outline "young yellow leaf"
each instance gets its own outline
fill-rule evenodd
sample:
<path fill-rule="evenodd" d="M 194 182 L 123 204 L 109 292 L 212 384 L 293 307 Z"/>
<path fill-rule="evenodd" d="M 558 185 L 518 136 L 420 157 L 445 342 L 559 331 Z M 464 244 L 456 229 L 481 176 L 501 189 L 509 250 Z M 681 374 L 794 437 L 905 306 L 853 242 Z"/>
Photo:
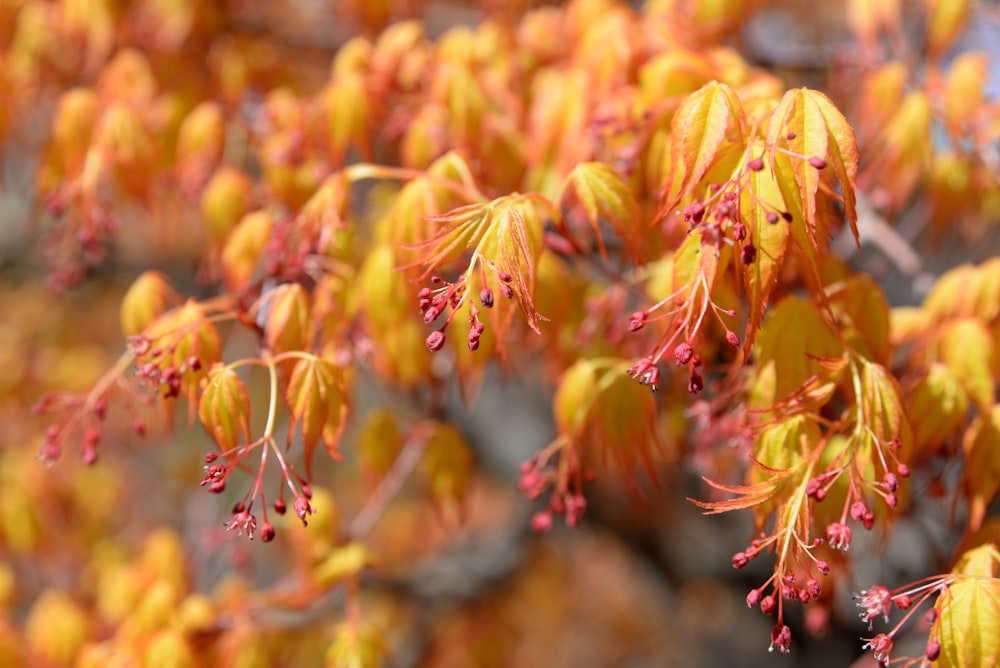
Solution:
<path fill-rule="evenodd" d="M 977 577 L 996 578 L 1000 573 L 1000 551 L 994 543 L 984 543 L 963 552 L 953 567 L 952 572 L 957 574 Z"/>
<path fill-rule="evenodd" d="M 250 399 L 248 390 L 235 371 L 216 363 L 209 372 L 206 381 L 206 385 L 199 402 L 198 414 L 201 424 L 221 451 L 229 451 L 237 446 L 241 435 L 246 439 L 249 435 Z"/>
<path fill-rule="evenodd" d="M 311 575 L 314 583 L 318 586 L 325 588 L 359 573 L 372 562 L 372 556 L 361 542 L 356 541 L 336 548 L 312 568 Z"/>
<path fill-rule="evenodd" d="M 928 13 L 927 24 L 927 50 L 930 57 L 935 58 L 941 57 L 948 49 L 967 22 L 972 9 L 972 0 L 925 0 L 926 9 Z"/>
<path fill-rule="evenodd" d="M 904 460 L 907 455 L 912 436 L 909 420 L 904 410 L 901 393 L 894 377 L 881 365 L 865 360 L 861 366 L 860 374 L 861 396 L 856 398 L 861 404 L 865 425 L 882 444 L 895 440 L 900 443 L 904 449 Z"/>
<path fill-rule="evenodd" d="M 830 378 L 836 375 L 820 360 L 841 358 L 845 353 L 837 335 L 830 329 L 825 320 L 811 303 L 801 298 L 787 297 L 779 302 L 768 314 L 758 336 L 756 349 L 757 363 L 762 367 L 769 363 L 774 365 L 771 392 L 762 393 L 762 397 L 770 395 L 775 401 L 779 401 L 798 391 L 813 377 Z"/>
<path fill-rule="evenodd" d="M 914 444 L 917 452 L 931 454 L 938 450 L 947 440 L 957 433 L 967 416 L 968 406 L 966 395 L 958 379 L 945 364 L 932 363 L 929 367 L 926 375 L 919 379 L 907 395 L 906 404 L 911 414 L 920 417 L 914 423 Z"/>
<path fill-rule="evenodd" d="M 942 328 L 938 342 L 938 359 L 945 364 L 958 378 L 968 397 L 982 413 L 987 413 L 994 402 L 995 388 L 991 371 L 994 358 L 993 342 L 990 333 L 977 318 L 964 318 L 949 322 Z"/>
<path fill-rule="evenodd" d="M 741 191 L 740 214 L 748 229 L 748 239 L 757 249 L 754 261 L 744 267 L 743 276 L 746 288 L 749 313 L 743 346 L 748 358 L 751 351 L 763 314 L 782 268 L 789 237 L 789 225 L 779 217 L 774 223 L 776 212 L 783 212 L 787 209 L 770 165 L 766 165 L 760 171 L 748 170 L 748 185 Z"/>
<path fill-rule="evenodd" d="M 785 421 L 780 422 L 763 430 L 756 439 L 753 448 L 754 458 L 769 469 L 792 469 L 805 457 L 820 440 L 821 434 L 816 423 L 800 415 Z M 765 469 L 755 469 L 754 478 L 759 478 L 765 473 Z"/>
<path fill-rule="evenodd" d="M 1000 490 L 1000 406 L 995 406 L 990 410 L 977 417 L 965 433 L 962 444 L 963 454 L 965 458 L 965 489 L 969 507 L 969 530 L 974 531 L 980 527 L 988 509 Z"/>
<path fill-rule="evenodd" d="M 606 220 L 624 242 L 629 253 L 637 260 L 642 258 L 641 211 L 632 191 L 612 168 L 605 164 L 596 162 L 578 164 L 564 181 L 557 198 L 558 202 L 563 203 L 571 189 L 582 207 L 599 249 L 603 257 L 608 258 L 606 246 L 600 230 L 601 222 Z"/>
<path fill-rule="evenodd" d="M 941 668 L 978 668 L 997 665 L 1000 660 L 1000 579 L 981 577 L 960 577 L 942 592 L 936 605 L 938 613 L 937 629 L 939 642 L 941 646 L 940 656 L 934 664 Z"/>
<path fill-rule="evenodd" d="M 971 311 L 969 287 L 977 283 L 977 271 L 975 266 L 966 264 L 955 267 L 941 275 L 934 284 L 924 301 L 922 308 L 933 320 L 942 320 L 962 316 L 969 316 L 974 315 Z"/>
<path fill-rule="evenodd" d="M 334 640 L 326 650 L 323 664 L 324 668 L 377 668 L 384 664 L 383 658 L 386 654 L 385 646 L 378 634 L 371 628 L 359 628 L 357 624 L 345 622 L 337 629 Z"/>
<path fill-rule="evenodd" d="M 382 478 L 392 467 L 403 447 L 403 438 L 393 412 L 386 408 L 377 408 L 369 412 L 358 432 L 356 442 L 357 453 L 362 466 L 370 480 L 376 481 Z"/>
<path fill-rule="evenodd" d="M 470 480 L 472 475 L 473 459 L 472 452 L 462 434 L 451 425 L 434 421 L 428 421 L 415 428 L 428 440 L 420 467 L 421 475 L 432 499 L 451 520 L 462 516 L 462 505 L 467 497 Z"/>
<path fill-rule="evenodd" d="M 684 286 L 692 285 L 703 278 L 710 292 L 713 288 L 722 266 L 720 252 L 711 244 L 705 242 L 703 233 L 697 228 L 688 233 L 673 257 L 673 290 L 678 290 Z M 724 247 L 721 252 L 726 252 Z"/>
<path fill-rule="evenodd" d="M 593 360 L 580 359 L 563 373 L 553 399 L 553 410 L 558 432 L 575 438 L 582 434 L 588 420 L 591 408 L 598 395 L 598 373 Z"/>
<path fill-rule="evenodd" d="M 856 275 L 828 287 L 827 296 L 848 346 L 866 358 L 884 366 L 890 365 L 892 352 L 889 339 L 890 315 L 888 302 L 880 285 L 868 276 Z"/>

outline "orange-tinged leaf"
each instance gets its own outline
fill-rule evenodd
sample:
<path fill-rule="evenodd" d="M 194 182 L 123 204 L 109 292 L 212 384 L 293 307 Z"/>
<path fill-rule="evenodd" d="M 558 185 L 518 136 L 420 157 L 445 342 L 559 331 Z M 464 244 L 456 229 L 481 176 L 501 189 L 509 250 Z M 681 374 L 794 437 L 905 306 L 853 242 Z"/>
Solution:
<path fill-rule="evenodd" d="M 710 487 L 723 492 L 737 495 L 737 498 L 722 501 L 704 502 L 691 498 L 687 499 L 704 510 L 706 515 L 713 515 L 735 510 L 750 509 L 773 500 L 777 489 L 787 477 L 791 475 L 791 471 L 776 470 L 759 465 L 772 476 L 760 483 L 752 485 L 725 485 L 716 483 L 709 479 L 703 478 Z"/>
<path fill-rule="evenodd" d="M 931 58 L 936 58 L 944 55 L 966 23 L 972 10 L 972 0 L 925 0 L 926 9 L 928 13 L 927 24 L 927 50 Z"/>
<path fill-rule="evenodd" d="M 883 32 L 895 36 L 900 35 L 901 19 L 900 4 L 899 0 L 847 0 L 847 20 L 852 30 L 861 42 L 871 50 L 879 49 Z"/>
<path fill-rule="evenodd" d="M 965 433 L 962 445 L 965 462 L 965 488 L 969 509 L 969 530 L 975 532 L 981 525 L 987 510 L 1000 490 L 1000 406 L 994 406 L 991 410 L 976 418 Z"/>
<path fill-rule="evenodd" d="M 274 224 L 274 220 L 271 214 L 265 211 L 254 211 L 245 215 L 229 233 L 224 243 L 220 258 L 225 283 L 231 290 L 238 291 L 248 286 L 253 276 L 260 258 L 270 237 Z"/>
<path fill-rule="evenodd" d="M 249 436 L 250 400 L 249 393 L 244 383 L 233 369 L 217 364 L 209 371 L 206 381 L 206 386 L 199 401 L 198 416 L 203 427 L 221 451 L 229 451 L 237 446 L 241 433 L 245 439 Z"/>
<path fill-rule="evenodd" d="M 941 447 L 947 439 L 956 434 L 966 418 L 968 409 L 968 402 L 964 391 L 958 379 L 945 364 L 932 363 L 929 367 L 926 375 L 919 379 L 907 395 L 906 404 L 910 413 L 920 418 L 914 422 L 914 444 L 917 452 L 931 454 Z"/>
<path fill-rule="evenodd" d="M 943 96 L 945 107 L 945 122 L 950 132 L 957 138 L 975 129 L 974 125 L 977 115 L 981 113 L 984 104 L 983 87 L 987 79 L 988 61 L 982 53 L 967 53 L 959 56 L 951 63 L 944 82 L 945 88 Z"/>
<path fill-rule="evenodd" d="M 942 592 L 936 605 L 938 612 L 937 630 L 941 651 L 935 665 L 941 668 L 978 668 L 997 665 L 1000 660 L 1000 579 L 994 578 L 965 576 L 960 577 Z"/>
<path fill-rule="evenodd" d="M 513 278 L 512 285 L 519 308 L 527 323 L 536 333 L 540 333 L 539 322 L 544 319 L 536 310 L 532 299 L 535 281 L 535 269 L 540 249 L 541 222 L 533 208 L 528 210 L 512 204 L 503 208 L 497 225 L 495 240 L 499 250 L 498 266 Z"/>
<path fill-rule="evenodd" d="M 263 307 L 266 311 L 265 328 L 265 339 L 270 350 L 275 353 L 297 350 L 307 350 L 311 344 L 313 333 L 310 299 L 305 289 L 299 283 L 289 283 L 277 286 L 267 296 Z"/>
<path fill-rule="evenodd" d="M 857 227 L 856 178 L 858 169 L 859 153 L 857 141 L 854 131 L 844 116 L 827 96 L 817 91 L 807 90 L 806 95 L 818 109 L 824 120 L 829 134 L 828 153 L 827 158 L 840 184 L 844 207 L 844 213 L 851 227 L 856 243 L 860 243 L 859 232 Z"/>
<path fill-rule="evenodd" d="M 949 322 L 942 328 L 938 342 L 938 359 L 945 364 L 957 376 L 969 399 L 984 413 L 988 412 L 994 401 L 995 389 L 991 372 L 994 354 L 992 337 L 987 329 L 977 318 L 964 318 Z"/>
<path fill-rule="evenodd" d="M 457 259 L 477 246 L 484 237 L 492 222 L 497 201 L 487 203 L 477 203 L 463 206 L 441 215 L 427 216 L 427 220 L 440 225 L 440 229 L 432 237 L 413 245 L 414 248 L 428 248 L 426 254 L 416 264 L 426 265 L 426 269 L 420 280 L 424 280 L 441 265 Z"/>
<path fill-rule="evenodd" d="M 183 306 L 163 314 L 149 325 L 143 334 L 153 345 L 169 352 L 156 358 L 155 363 L 164 371 L 171 369 L 180 373 L 181 384 L 180 391 L 191 403 L 191 410 L 195 410 L 199 382 L 210 367 L 221 359 L 221 342 L 214 324 L 207 318 L 202 306 L 193 300 L 188 300 Z M 191 367 L 192 358 L 197 360 L 200 370 Z"/>
<path fill-rule="evenodd" d="M 542 252 L 542 238 L 544 223 L 536 206 L 536 200 L 528 197 L 513 197 L 498 199 L 488 233 L 477 247 L 477 254 L 511 277 L 510 285 L 522 316 L 534 332 L 540 333 L 539 323 L 547 319 L 536 310 L 533 300 L 536 267 Z"/>
<path fill-rule="evenodd" d="M 673 210 L 678 202 L 694 191 L 724 150 L 730 154 L 735 149 L 741 149 L 746 136 L 746 120 L 740 101 L 733 90 L 726 84 L 714 81 L 707 84 L 687 97 L 672 119 L 671 137 L 671 176 L 667 181 L 672 184 L 663 208 L 668 212 Z"/>
<path fill-rule="evenodd" d="M 340 370 L 329 362 L 314 356 L 310 356 L 297 361 L 292 371 L 285 394 L 285 399 L 291 414 L 291 422 L 288 433 L 289 443 L 297 423 L 303 440 L 307 475 L 311 477 L 311 466 L 312 454 L 319 439 L 323 437 L 330 455 L 335 458 L 340 458 L 336 448 L 336 442 L 344 423 L 346 408 L 343 385 Z"/>
<path fill-rule="evenodd" d="M 829 143 L 829 133 L 823 113 L 807 90 L 801 88 L 788 91 L 775 108 L 767 127 L 767 140 L 772 165 L 779 185 L 786 202 L 796 201 L 801 206 L 803 221 L 792 221 L 793 225 L 804 225 L 812 248 L 819 250 L 820 242 L 817 238 L 816 205 L 816 195 L 819 191 L 820 171 L 808 163 L 807 158 L 817 157 L 826 160 Z M 780 148 L 806 157 L 793 157 L 778 150 Z"/>
<path fill-rule="evenodd" d="M 612 168 L 604 163 L 590 162 L 578 164 L 563 182 L 557 201 L 563 202 L 571 188 L 586 214 L 587 220 L 602 256 L 608 258 L 606 246 L 600 230 L 602 220 L 611 224 L 612 228 L 624 242 L 632 257 L 639 260 L 642 256 L 641 211 L 632 191 Z"/>
<path fill-rule="evenodd" d="M 127 337 L 139 334 L 155 319 L 172 307 L 178 305 L 182 300 L 162 273 L 154 271 L 146 271 L 137 278 L 129 288 L 121 302 L 120 315 L 123 334 Z"/>
<path fill-rule="evenodd" d="M 766 307 L 781 270 L 789 238 L 789 225 L 779 217 L 773 224 L 768 219 L 769 214 L 773 218 L 776 212 L 782 212 L 787 209 L 770 165 L 766 165 L 761 171 L 748 170 L 748 187 L 742 190 L 740 201 L 740 214 L 748 229 L 749 239 L 756 247 L 757 251 L 754 261 L 744 267 L 743 276 L 746 288 L 749 313 L 744 342 L 744 349 L 748 358 Z"/>

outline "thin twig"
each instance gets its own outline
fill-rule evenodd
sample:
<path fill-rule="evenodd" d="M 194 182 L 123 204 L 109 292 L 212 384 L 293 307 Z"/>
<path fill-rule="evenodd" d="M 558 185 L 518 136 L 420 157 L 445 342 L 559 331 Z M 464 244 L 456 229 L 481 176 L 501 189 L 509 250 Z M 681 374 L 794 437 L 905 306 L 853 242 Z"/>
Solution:
<path fill-rule="evenodd" d="M 417 435 L 408 440 L 388 471 L 364 506 L 351 523 L 347 534 L 353 540 L 359 540 L 365 537 L 373 528 L 391 501 L 399 492 L 406 480 L 415 469 L 427 446 L 427 438 L 423 435 Z"/>

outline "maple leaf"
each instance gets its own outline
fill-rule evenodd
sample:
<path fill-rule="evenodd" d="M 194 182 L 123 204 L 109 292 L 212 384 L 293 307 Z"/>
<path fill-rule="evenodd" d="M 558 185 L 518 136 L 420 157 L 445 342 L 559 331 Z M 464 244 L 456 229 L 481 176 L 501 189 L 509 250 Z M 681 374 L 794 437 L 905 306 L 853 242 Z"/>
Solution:
<path fill-rule="evenodd" d="M 965 492 L 969 505 L 969 529 L 976 532 L 981 526 L 987 510 L 1000 491 L 1000 447 L 996 447 L 1000 441 L 1000 406 L 994 406 L 991 411 L 977 417 L 965 433 L 962 443 L 962 449 L 965 460 Z"/>
<path fill-rule="evenodd" d="M 740 192 L 740 216 L 747 226 L 748 234 L 757 251 L 753 261 L 746 265 L 743 274 L 748 303 L 748 319 L 744 341 L 744 350 L 747 357 L 752 349 L 763 314 L 782 268 L 789 237 L 789 227 L 776 213 L 787 209 L 772 168 L 768 164 L 759 170 L 747 170 L 748 185 Z"/>
<path fill-rule="evenodd" d="M 822 166 L 829 165 L 840 184 L 845 216 L 857 243 L 861 243 L 858 231 L 855 190 L 858 160 L 858 149 L 854 132 L 842 114 L 825 95 L 817 91 L 802 88 L 788 91 L 781 99 L 769 119 L 767 133 L 768 155 L 785 202 L 793 215 L 792 235 L 818 271 L 819 259 L 816 253 L 828 243 L 829 230 L 825 229 L 823 219 L 817 215 L 818 198 L 823 180 Z"/>
<path fill-rule="evenodd" d="M 814 305 L 798 297 L 786 297 L 770 310 L 757 339 L 756 358 L 759 371 L 752 392 L 751 404 L 755 408 L 768 408 L 797 393 L 803 388 L 815 388 L 818 378 L 834 380 L 843 366 L 826 362 L 843 357 L 844 350 L 840 340 Z"/>
<path fill-rule="evenodd" d="M 231 450 L 235 447 L 241 434 L 246 438 L 250 432 L 249 422 L 250 414 L 250 399 L 248 390 L 235 371 L 220 364 L 215 364 L 206 377 L 206 386 L 199 402 L 198 415 L 201 424 L 222 452 Z"/>
<path fill-rule="evenodd" d="M 728 84 L 712 81 L 687 97 L 672 119 L 670 140 L 671 152 L 671 172 L 664 190 L 660 211 L 662 216 L 671 213 L 681 201 L 701 186 L 710 170 L 715 166 L 728 175 L 742 156 L 747 134 L 745 115 L 738 96 Z"/>
<path fill-rule="evenodd" d="M 319 357 L 308 356 L 299 359 L 293 369 L 286 389 L 285 400 L 291 414 L 291 424 L 288 431 L 288 438 L 290 443 L 296 423 L 302 436 L 307 477 L 311 477 L 311 461 L 316 444 L 322 438 L 330 456 L 338 460 L 341 456 L 337 447 L 347 416 L 347 405 L 342 374 L 339 368 Z"/>
<path fill-rule="evenodd" d="M 641 210 L 632 191 L 610 166 L 596 162 L 578 164 L 564 180 L 556 199 L 560 202 L 567 200 L 571 190 L 583 208 L 602 257 L 608 258 L 606 246 L 600 230 L 600 222 L 605 219 L 624 242 L 631 256 L 637 260 L 641 259 Z"/>
<path fill-rule="evenodd" d="M 942 591 L 937 604 L 938 618 L 936 625 L 940 647 L 940 656 L 935 664 L 943 668 L 974 668 L 987 665 L 995 665 L 1000 655 L 1000 580 L 995 577 L 978 577 L 967 576 L 958 578 Z"/>
<path fill-rule="evenodd" d="M 552 210 L 551 203 L 539 195 L 511 194 L 488 202 L 463 206 L 446 214 L 428 218 L 443 226 L 432 237 L 414 246 L 427 248 L 425 254 L 411 266 L 422 265 L 426 267 L 421 279 L 425 279 L 442 266 L 471 252 L 471 259 L 457 284 L 461 289 L 461 302 L 476 277 L 474 272 L 481 264 L 491 269 L 498 282 L 510 290 L 509 296 L 514 298 L 525 321 L 534 332 L 540 333 L 539 322 L 545 319 L 534 307 L 533 298 L 535 279 L 535 268 L 541 253 L 543 224 L 537 207 Z"/>
<path fill-rule="evenodd" d="M 753 463 L 763 471 L 770 474 L 764 481 L 750 485 L 726 485 L 715 482 L 707 478 L 702 478 L 709 486 L 716 490 L 736 495 L 737 498 L 719 501 L 704 502 L 689 497 L 688 500 L 704 510 L 706 515 L 720 514 L 734 510 L 751 509 L 774 501 L 782 485 L 795 471 L 771 468 L 757 461 Z"/>
<path fill-rule="evenodd" d="M 962 318 L 947 323 L 941 331 L 938 341 L 938 359 L 949 367 L 959 380 L 969 399 L 985 414 L 989 411 L 994 402 L 995 386 L 991 371 L 993 367 L 995 351 L 992 337 L 986 327 L 977 318 Z"/>

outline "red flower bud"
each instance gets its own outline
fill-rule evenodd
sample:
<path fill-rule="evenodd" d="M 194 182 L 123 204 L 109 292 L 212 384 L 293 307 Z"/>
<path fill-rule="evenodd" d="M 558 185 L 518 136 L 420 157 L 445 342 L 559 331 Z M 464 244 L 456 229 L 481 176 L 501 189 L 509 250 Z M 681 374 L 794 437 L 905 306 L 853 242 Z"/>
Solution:
<path fill-rule="evenodd" d="M 827 161 L 822 158 L 817 156 L 813 156 L 808 159 L 809 164 L 817 170 L 821 170 L 827 167 Z"/>
<path fill-rule="evenodd" d="M 426 337 L 425 343 L 428 349 L 433 352 L 440 350 L 443 346 L 446 338 L 444 333 L 441 331 L 435 331 Z"/>
<path fill-rule="evenodd" d="M 270 542 L 274 539 L 275 535 L 275 530 L 273 526 L 265 522 L 261 529 L 261 540 L 266 543 Z"/>
<path fill-rule="evenodd" d="M 703 378 L 696 372 L 693 371 L 689 379 L 688 390 L 691 395 L 697 394 L 703 390 Z"/>
<path fill-rule="evenodd" d="M 674 356 L 677 366 L 682 366 L 690 362 L 694 354 L 693 350 L 690 344 L 686 342 L 683 342 L 676 347 L 674 351 Z"/>
<path fill-rule="evenodd" d="M 628 330 L 630 332 L 635 332 L 640 330 L 644 327 L 646 315 L 644 311 L 636 311 L 629 317 Z"/>
<path fill-rule="evenodd" d="M 748 168 L 754 171 L 758 172 L 764 169 L 764 164 L 762 158 L 755 158 L 747 162 Z"/>
<path fill-rule="evenodd" d="M 551 512 L 537 512 L 532 518 L 531 523 L 531 529 L 537 533 L 542 533 L 548 531 L 551 527 L 553 522 Z"/>

